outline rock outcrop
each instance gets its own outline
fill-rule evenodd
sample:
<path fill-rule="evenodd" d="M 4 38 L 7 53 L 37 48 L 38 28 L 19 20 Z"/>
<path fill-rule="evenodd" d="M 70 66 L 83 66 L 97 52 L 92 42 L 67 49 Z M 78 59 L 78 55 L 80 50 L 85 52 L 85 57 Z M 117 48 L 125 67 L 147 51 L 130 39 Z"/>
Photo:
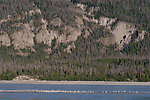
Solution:
<path fill-rule="evenodd" d="M 111 18 L 103 17 L 104 16 L 100 17 L 99 21 L 97 22 L 102 26 L 103 26 L 111 30 L 111 25 L 116 22 L 117 18 Z"/>
<path fill-rule="evenodd" d="M 2 33 L 0 36 L 0 46 L 3 45 L 8 46 L 12 45 L 10 43 L 10 39 L 7 33 Z"/>
<path fill-rule="evenodd" d="M 33 40 L 34 36 L 35 36 L 30 27 L 29 24 L 23 24 L 22 26 L 23 30 L 18 31 L 14 33 L 11 35 L 12 43 L 15 49 L 21 49 L 28 48 L 26 47 L 32 48 L 32 47 L 34 44 L 34 38 Z"/>
<path fill-rule="evenodd" d="M 136 28 L 134 24 L 123 22 L 119 21 L 115 27 L 114 31 L 113 29 L 112 32 L 114 36 L 115 42 L 119 45 L 119 49 L 121 49 L 122 48 L 124 44 L 128 44 L 131 40 L 132 33 L 133 35 L 137 29 Z"/>
<path fill-rule="evenodd" d="M 54 35 L 58 33 L 52 30 L 50 32 L 47 30 L 47 26 L 48 22 L 47 24 L 46 20 L 42 19 L 42 23 L 43 23 L 42 29 L 40 29 L 38 34 L 36 36 L 36 42 L 39 43 L 43 43 L 49 46 L 51 46 L 52 41 L 54 38 L 56 36 Z"/>
<path fill-rule="evenodd" d="M 23 80 L 24 80 L 37 81 L 39 79 L 34 78 L 31 76 L 23 75 L 19 75 L 21 76 L 18 76 L 12 80 L 16 81 Z"/>
<path fill-rule="evenodd" d="M 77 40 L 78 36 L 80 36 L 82 32 L 81 31 L 79 28 L 75 28 L 71 26 L 65 26 L 64 29 L 64 34 L 60 35 L 58 38 L 58 42 L 67 43 L 68 42 L 72 42 Z"/>
<path fill-rule="evenodd" d="M 111 44 L 113 44 L 117 43 L 118 45 L 118 49 L 122 49 L 124 45 L 124 44 L 128 44 L 131 40 L 131 36 L 137 31 L 139 30 L 135 27 L 135 24 L 131 23 L 124 22 L 116 20 L 118 19 L 116 18 L 110 18 L 102 16 L 99 17 L 101 18 L 95 19 L 95 18 L 93 13 L 99 9 L 98 7 L 94 8 L 93 7 L 89 10 L 88 14 L 90 17 L 85 16 L 87 15 L 83 15 L 83 19 L 89 22 L 91 22 L 97 24 L 97 25 L 105 27 L 105 29 L 111 33 L 112 34 L 111 37 L 104 37 L 99 39 L 98 41 L 99 41 L 103 44 L 107 46 Z M 137 41 L 141 40 L 140 41 L 144 39 L 144 36 L 146 32 L 144 30 L 140 32 L 139 31 L 139 35 L 136 41 Z M 79 5 L 78 3 L 78 6 L 82 8 L 84 11 L 83 7 L 84 8 L 87 6 Z M 85 34 L 84 38 L 85 37 L 89 36 L 86 34 Z M 89 32 L 85 32 L 87 33 Z"/>
<path fill-rule="evenodd" d="M 14 18 L 9 15 L 7 18 L 3 19 L 0 20 L 0 26 L 4 23 L 8 21 L 12 21 L 13 22 L 17 21 L 19 22 L 17 23 L 12 23 L 14 24 L 9 26 L 17 27 L 21 27 L 23 29 L 14 31 L 10 34 L 5 32 L 4 33 L 0 35 L 0 45 L 11 46 L 11 43 L 14 47 L 16 50 L 29 48 L 33 50 L 33 46 L 35 45 L 35 41 L 37 43 L 42 43 L 46 44 L 49 48 L 44 52 L 48 52 L 49 55 L 52 51 L 52 42 L 55 38 L 56 40 L 56 45 L 62 43 L 66 45 L 67 45 L 67 47 L 64 51 L 71 53 L 71 49 L 75 49 L 75 43 L 78 38 L 81 34 L 85 34 L 83 36 L 84 38 L 88 38 L 93 32 L 94 31 L 93 27 L 103 27 L 105 31 L 106 31 L 111 34 L 110 36 L 102 37 L 101 37 L 97 40 L 102 43 L 104 46 L 108 46 L 112 44 L 118 44 L 118 49 L 122 49 L 124 45 L 129 43 L 131 40 L 131 36 L 137 32 L 138 32 L 138 37 L 134 40 L 136 41 L 140 41 L 144 39 L 144 36 L 147 32 L 143 30 L 138 30 L 133 23 L 129 23 L 120 21 L 116 18 L 110 18 L 103 16 L 95 17 L 94 12 L 96 12 L 100 10 L 100 8 L 98 7 L 94 7 L 88 8 L 88 6 L 83 4 L 77 4 L 74 6 L 70 8 L 75 12 L 71 15 L 74 17 L 71 17 L 73 21 L 69 23 L 63 18 L 66 18 L 66 16 L 62 16 L 58 14 L 54 14 L 49 18 L 45 18 L 42 14 L 41 10 L 39 8 L 31 9 L 27 11 L 22 11 L 21 14 L 23 15 L 19 15 Z M 22 20 L 26 19 L 29 15 L 31 18 L 31 20 L 20 22 L 18 21 Z M 84 23 L 94 23 L 95 26 L 89 27 L 91 26 Z M 66 7 L 64 10 L 62 7 L 61 11 L 66 10 Z M 59 10 L 60 9 L 56 9 L 56 11 Z M 36 6 L 35 4 L 32 5 Z M 104 30 L 103 33 L 105 34 Z M 37 24 L 39 25 L 34 25 Z M 69 44 L 72 43 L 71 45 Z"/>

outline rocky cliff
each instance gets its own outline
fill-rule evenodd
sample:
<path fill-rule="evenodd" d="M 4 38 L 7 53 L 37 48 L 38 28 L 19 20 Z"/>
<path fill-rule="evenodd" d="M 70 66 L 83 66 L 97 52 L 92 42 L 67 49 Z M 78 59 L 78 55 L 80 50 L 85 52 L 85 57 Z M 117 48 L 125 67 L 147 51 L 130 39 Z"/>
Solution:
<path fill-rule="evenodd" d="M 96 80 L 106 81 L 104 80 L 113 81 L 150 81 L 150 59 L 149 61 L 150 53 L 150 8 L 149 10 L 150 0 L 79 0 L 4 0 L 0 2 L 0 80 L 5 79 L 12 79 L 18 76 L 34 76 L 35 79 L 48 80 L 91 80 L 98 81 Z"/>
<path fill-rule="evenodd" d="M 74 47 L 72 48 L 75 49 L 75 45 L 73 46 L 69 45 L 69 42 L 70 43 L 74 44 L 80 35 L 81 36 L 83 33 L 85 38 L 88 38 L 89 35 L 94 33 L 93 27 L 89 27 L 89 25 L 84 23 L 94 23 L 96 27 L 97 26 L 100 27 L 104 27 L 103 33 L 101 34 L 105 34 L 105 31 L 110 32 L 109 36 L 105 37 L 100 37 L 97 41 L 101 42 L 104 46 L 108 46 L 116 43 L 118 45 L 118 49 L 123 49 L 123 46 L 131 41 L 131 36 L 134 34 L 138 33 L 137 41 L 141 41 L 144 37 L 144 36 L 147 32 L 143 30 L 137 28 L 135 23 L 131 23 L 118 20 L 117 18 L 113 18 L 102 16 L 98 17 L 100 18 L 95 18 L 95 17 L 94 13 L 101 9 L 98 7 L 87 7 L 87 5 L 82 4 L 78 3 L 73 5 L 70 1 L 64 1 L 68 3 L 68 5 L 63 5 L 61 1 L 59 2 L 51 2 L 54 7 L 54 9 L 50 8 L 50 13 L 52 12 L 56 10 L 57 13 L 49 17 L 52 17 L 48 19 L 47 19 L 43 17 L 43 12 L 45 11 L 41 11 L 37 4 L 31 3 L 30 6 L 36 6 L 33 8 L 29 9 L 25 11 L 21 11 L 21 15 L 15 15 L 15 19 L 13 15 L 8 15 L 2 19 L 0 20 L 0 24 L 2 28 L 4 24 L 9 24 L 10 28 L 14 28 L 13 31 L 5 31 L 5 29 L 1 28 L 1 33 L 0 37 L 1 45 L 9 46 L 13 46 L 16 50 L 23 49 L 30 49 L 33 51 L 35 51 L 33 47 L 36 43 L 43 43 L 47 45 L 49 49 L 51 49 L 53 40 L 56 39 L 56 46 L 61 43 L 66 44 L 69 46 L 63 50 L 66 51 L 70 53 L 72 51 L 68 51 L 70 47 Z M 63 12 L 67 14 L 63 16 L 59 14 L 59 12 L 63 13 Z M 29 19 L 28 22 L 24 19 Z M 68 19 L 72 20 L 69 23 Z M 24 20 L 26 21 L 25 22 L 21 22 Z M 67 18 L 62 18 L 64 17 L 69 17 Z M 68 9 L 70 10 L 65 10 Z M 66 15 L 69 14 L 71 15 Z"/>

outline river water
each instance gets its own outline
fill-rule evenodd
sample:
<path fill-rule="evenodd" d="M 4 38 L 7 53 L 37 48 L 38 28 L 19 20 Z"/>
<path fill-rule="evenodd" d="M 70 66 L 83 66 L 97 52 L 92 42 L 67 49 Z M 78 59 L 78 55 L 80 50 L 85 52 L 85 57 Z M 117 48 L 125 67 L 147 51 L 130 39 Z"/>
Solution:
<path fill-rule="evenodd" d="M 32 90 L 31 92 L 9 92 L 1 91 L 0 94 L 0 100 L 150 100 L 150 86 L 126 86 L 114 85 L 116 86 L 110 85 L 59 85 L 41 84 L 35 84 L 37 85 L 31 84 L 0 84 L 0 90 L 11 90 L 9 91 L 18 90 Z M 39 91 L 50 91 L 48 92 L 33 92 L 33 90 Z"/>

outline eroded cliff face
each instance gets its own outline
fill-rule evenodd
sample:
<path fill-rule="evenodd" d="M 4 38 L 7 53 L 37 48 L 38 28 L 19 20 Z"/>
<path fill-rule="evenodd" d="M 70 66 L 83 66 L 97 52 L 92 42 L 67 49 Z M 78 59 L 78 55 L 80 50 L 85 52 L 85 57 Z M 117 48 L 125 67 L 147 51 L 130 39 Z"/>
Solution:
<path fill-rule="evenodd" d="M 77 40 L 78 36 L 80 36 L 82 32 L 81 31 L 83 25 L 83 21 L 79 18 L 76 19 L 76 24 L 75 22 L 76 27 L 70 26 L 72 25 L 61 26 L 62 21 L 61 20 L 61 19 L 57 17 L 58 18 L 51 19 L 53 20 L 49 23 L 55 26 L 56 27 L 58 27 L 58 30 L 47 30 L 47 24 L 48 22 L 46 20 L 42 19 L 43 25 L 41 29 L 40 29 L 38 34 L 36 35 L 36 39 L 37 43 L 41 43 L 44 42 L 42 43 L 49 45 L 47 46 L 51 46 L 52 41 L 55 37 L 57 42 L 58 43 L 64 43 L 73 42 Z"/>
<path fill-rule="evenodd" d="M 10 39 L 7 33 L 3 33 L 2 31 L 2 34 L 0 36 L 0 47 L 2 45 L 6 46 L 10 46 L 11 44 L 10 43 Z"/>
<path fill-rule="evenodd" d="M 94 33 L 94 29 L 88 25 L 84 23 L 94 23 L 94 25 L 100 27 L 104 27 L 103 33 L 105 34 L 105 30 L 106 31 L 110 33 L 110 35 L 105 37 L 101 37 L 97 40 L 105 46 L 108 46 L 112 44 L 116 44 L 118 45 L 118 49 L 122 49 L 124 45 L 129 43 L 131 40 L 132 35 L 138 32 L 138 36 L 136 40 L 134 41 L 140 41 L 144 39 L 144 36 L 147 32 L 143 30 L 139 30 L 134 23 L 131 23 L 120 21 L 116 18 L 110 18 L 103 16 L 98 17 L 100 18 L 95 18 L 94 12 L 98 11 L 100 9 L 97 7 L 93 7 L 89 8 L 85 5 L 81 4 L 76 4 L 76 5 L 69 8 L 72 10 L 72 16 L 71 16 L 66 19 L 63 18 L 64 16 L 63 17 L 58 14 L 56 14 L 48 20 L 45 18 L 42 15 L 42 11 L 38 8 L 32 10 L 26 11 L 21 15 L 14 19 L 10 16 L 8 18 L 0 20 L 0 25 L 9 21 L 20 21 L 26 19 L 27 16 L 30 16 L 31 18 L 28 22 L 25 22 L 15 23 L 11 26 L 16 27 L 21 27 L 21 29 L 17 30 L 16 30 L 10 34 L 11 33 L 3 32 L 3 30 L 1 35 L 0 33 L 0 45 L 10 46 L 13 45 L 15 49 L 19 50 L 20 49 L 25 49 L 29 48 L 33 50 L 33 46 L 37 43 L 43 43 L 48 46 L 48 49 L 44 50 L 49 54 L 52 52 L 52 48 L 51 50 L 53 40 L 56 39 L 56 44 L 55 46 L 62 43 L 68 45 L 64 50 L 65 52 L 70 53 L 72 52 L 72 49 L 75 49 L 75 43 L 79 37 L 83 34 L 84 35 L 83 37 L 88 39 L 90 35 Z M 66 8 L 58 9 L 54 9 L 62 11 L 66 10 Z M 72 18 L 73 22 L 67 22 L 68 19 L 69 21 L 69 18 Z M 32 19 L 34 17 L 38 19 L 36 20 Z M 36 16 L 41 16 L 43 17 L 38 17 Z"/>
<path fill-rule="evenodd" d="M 47 21 L 43 19 L 41 21 L 43 24 L 41 28 L 40 30 L 39 28 L 39 32 L 36 36 L 36 39 L 37 43 L 42 43 L 42 42 L 47 45 L 50 46 L 51 46 L 51 43 L 57 33 L 58 32 L 56 32 L 52 30 L 48 31 L 47 28 Z"/>
<path fill-rule="evenodd" d="M 132 35 L 137 33 L 138 31 L 138 39 L 137 37 L 136 41 L 140 41 L 144 39 L 144 36 L 147 32 L 143 30 L 139 30 L 134 23 L 131 23 L 120 21 L 116 18 L 110 18 L 102 16 L 100 16 L 97 20 L 94 16 L 94 12 L 98 10 L 100 8 L 96 7 L 97 8 L 91 7 L 89 12 L 87 14 L 91 17 L 87 17 L 86 13 L 84 16 L 83 14 L 83 19 L 89 22 L 92 22 L 98 25 L 105 27 L 105 29 L 111 33 L 111 34 L 113 34 L 108 37 L 103 37 L 98 40 L 99 41 L 103 44 L 107 46 L 113 44 L 117 43 L 118 45 L 118 49 L 122 49 L 124 45 L 129 43 L 131 40 Z M 81 9 L 86 8 L 86 5 L 78 5 Z"/>
<path fill-rule="evenodd" d="M 112 32 L 114 36 L 115 42 L 119 45 L 119 49 L 121 49 L 122 48 L 124 44 L 128 44 L 131 40 L 132 33 L 133 34 L 134 34 L 136 30 L 135 25 L 131 24 L 132 23 L 121 22 L 119 21 L 115 27 L 114 31 L 113 29 Z"/>
<path fill-rule="evenodd" d="M 13 45 L 15 49 L 21 49 L 28 48 L 26 47 L 32 48 L 32 47 L 34 44 L 34 38 L 33 40 L 34 36 L 35 36 L 30 27 L 29 24 L 23 24 L 22 27 L 23 29 L 14 33 L 10 36 L 12 40 L 12 45 Z"/>

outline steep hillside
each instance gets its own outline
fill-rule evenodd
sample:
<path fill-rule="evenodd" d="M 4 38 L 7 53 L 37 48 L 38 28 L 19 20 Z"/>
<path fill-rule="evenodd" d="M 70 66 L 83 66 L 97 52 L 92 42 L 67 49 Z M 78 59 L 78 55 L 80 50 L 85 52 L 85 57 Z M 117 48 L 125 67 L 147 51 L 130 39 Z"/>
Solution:
<path fill-rule="evenodd" d="M 149 61 L 150 49 L 150 22 L 150 4 L 149 0 L 141 1 L 143 0 L 131 0 L 131 4 L 128 0 L 124 1 L 116 0 L 68 0 L 9 0 L 5 1 L 0 1 L 0 59 L 0 80 L 9 80 L 21 75 L 26 75 L 31 76 L 37 79 L 46 80 L 100 80 L 133 81 L 149 81 L 150 67 Z"/>

